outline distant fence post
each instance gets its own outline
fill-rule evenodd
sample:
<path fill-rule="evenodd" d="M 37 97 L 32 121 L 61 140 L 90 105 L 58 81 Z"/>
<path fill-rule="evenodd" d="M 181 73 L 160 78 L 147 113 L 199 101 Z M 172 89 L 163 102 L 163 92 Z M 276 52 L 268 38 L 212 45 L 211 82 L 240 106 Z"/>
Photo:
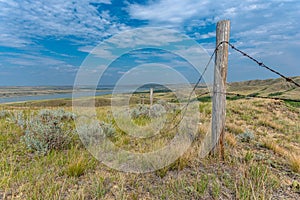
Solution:
<path fill-rule="evenodd" d="M 142 105 L 144 105 L 144 101 L 145 97 L 143 94 L 142 99 Z"/>
<path fill-rule="evenodd" d="M 152 108 L 153 102 L 153 88 L 150 88 L 150 105 Z"/>
<path fill-rule="evenodd" d="M 224 143 L 225 127 L 226 105 L 226 86 L 228 63 L 228 44 L 224 43 L 219 46 L 216 52 L 215 59 L 214 83 L 213 87 L 212 110 L 212 129 L 211 136 L 214 147 L 211 153 L 214 154 L 216 153 L 217 149 L 219 149 L 221 154 L 222 159 L 224 159 Z M 218 45 L 223 41 L 229 42 L 230 32 L 230 20 L 224 20 L 217 23 L 216 38 L 216 45 Z"/>

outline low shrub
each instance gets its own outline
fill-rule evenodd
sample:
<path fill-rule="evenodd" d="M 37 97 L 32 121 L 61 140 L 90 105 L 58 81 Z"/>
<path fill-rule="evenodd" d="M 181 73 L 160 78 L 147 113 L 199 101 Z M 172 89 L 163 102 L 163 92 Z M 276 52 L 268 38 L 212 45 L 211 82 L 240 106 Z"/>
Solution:
<path fill-rule="evenodd" d="M 79 133 L 81 141 L 82 141 L 84 145 L 88 146 L 91 145 L 98 144 L 99 140 L 103 140 L 103 138 L 104 136 L 109 137 L 115 137 L 116 135 L 116 130 L 113 125 L 112 123 L 108 123 L 95 121 L 90 123 L 84 123 L 76 126 L 78 134 Z"/>
<path fill-rule="evenodd" d="M 52 110 L 44 109 L 46 110 L 41 110 L 38 114 L 38 115 L 41 119 L 48 120 L 54 119 L 61 120 L 73 120 L 77 117 L 76 116 L 74 113 L 68 112 L 62 109 L 56 110 Z"/>
<path fill-rule="evenodd" d="M 110 123 L 100 122 L 100 125 L 102 130 L 107 137 L 114 137 L 116 134 L 116 130 L 113 125 L 113 124 Z"/>
<path fill-rule="evenodd" d="M 148 118 L 149 116 L 149 108 L 147 106 L 143 105 L 138 105 L 138 107 L 137 108 L 133 108 L 133 109 L 131 113 L 131 118 L 135 119 L 140 118 Z"/>
<path fill-rule="evenodd" d="M 10 116 L 10 112 L 6 110 L 1 110 L 0 113 L 0 119 L 4 119 Z"/>
<path fill-rule="evenodd" d="M 157 104 L 153 105 L 150 109 L 150 112 L 149 113 L 150 117 L 156 118 L 160 117 L 166 113 L 166 112 L 163 106 L 159 104 Z"/>
<path fill-rule="evenodd" d="M 68 120 L 75 118 L 72 114 L 61 110 L 57 111 L 47 110 L 41 110 L 36 116 L 32 116 L 29 120 L 26 121 L 26 125 L 25 134 L 22 138 L 23 141 L 27 147 L 29 149 L 40 154 L 46 154 L 52 150 L 59 150 L 66 149 L 69 145 L 71 141 L 74 134 L 73 133 L 72 123 Z"/>
<path fill-rule="evenodd" d="M 248 143 L 252 140 L 253 140 L 255 136 L 254 135 L 251 131 L 247 130 L 247 131 L 243 133 L 238 135 L 238 139 L 239 138 L 241 142 L 248 142 Z"/>
<path fill-rule="evenodd" d="M 154 104 L 153 106 L 139 105 L 135 108 L 132 109 L 131 113 L 131 117 L 132 119 L 145 118 L 157 118 L 163 116 L 167 111 L 172 112 L 176 112 L 174 111 L 178 108 L 170 104 L 164 103 L 160 103 L 162 104 Z"/>

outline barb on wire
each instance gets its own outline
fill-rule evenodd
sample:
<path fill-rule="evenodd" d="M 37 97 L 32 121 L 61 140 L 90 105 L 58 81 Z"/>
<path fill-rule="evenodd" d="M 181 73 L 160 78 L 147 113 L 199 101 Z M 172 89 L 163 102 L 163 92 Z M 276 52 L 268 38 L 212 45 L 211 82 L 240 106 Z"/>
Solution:
<path fill-rule="evenodd" d="M 300 84 L 296 82 L 292 79 L 286 76 L 285 76 L 281 73 L 267 66 L 262 62 L 259 61 L 253 57 L 241 50 L 237 48 L 229 42 L 227 41 L 222 41 L 218 46 L 225 43 L 229 45 L 232 49 L 238 52 L 244 56 L 250 59 L 256 63 L 261 67 L 265 68 L 270 71 L 278 75 L 283 78 L 288 82 L 292 83 L 298 87 L 300 87 Z"/>

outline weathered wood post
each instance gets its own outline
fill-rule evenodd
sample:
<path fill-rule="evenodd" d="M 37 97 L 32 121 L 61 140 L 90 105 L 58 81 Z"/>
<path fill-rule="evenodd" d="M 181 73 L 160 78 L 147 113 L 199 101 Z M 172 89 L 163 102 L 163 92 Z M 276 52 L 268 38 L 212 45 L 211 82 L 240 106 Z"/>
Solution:
<path fill-rule="evenodd" d="M 222 159 L 224 159 L 224 143 L 225 127 L 226 105 L 226 86 L 228 63 L 228 44 L 224 43 L 218 46 L 221 42 L 225 41 L 229 42 L 230 32 L 230 20 L 225 20 L 217 22 L 216 39 L 216 43 L 218 48 L 216 52 L 215 58 L 214 81 L 213 89 L 212 108 L 212 140 L 214 148 L 211 150 L 214 155 L 219 148 L 221 155 Z"/>
<path fill-rule="evenodd" d="M 152 108 L 153 102 L 153 88 L 150 88 L 150 105 Z"/>

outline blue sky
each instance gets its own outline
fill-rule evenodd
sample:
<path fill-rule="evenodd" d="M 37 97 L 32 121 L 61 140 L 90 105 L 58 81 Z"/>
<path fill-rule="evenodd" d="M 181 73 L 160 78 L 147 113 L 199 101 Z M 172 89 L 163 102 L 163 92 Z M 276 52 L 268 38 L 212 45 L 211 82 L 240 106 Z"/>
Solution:
<path fill-rule="evenodd" d="M 296 0 L 247 0 L 243 1 L 229 0 L 212 1 L 208 0 L 151 0 L 147 1 L 141 0 L 81 0 L 64 1 L 58 0 L 41 1 L 37 0 L 0 0 L 0 86 L 19 85 L 73 85 L 77 73 L 82 63 L 91 50 L 99 44 L 117 34 L 137 28 L 156 27 L 172 29 L 187 35 L 199 43 L 210 55 L 215 47 L 215 27 L 218 20 L 225 19 L 231 20 L 231 43 L 270 66 L 289 76 L 300 75 L 299 65 L 300 39 L 300 2 Z M 245 59 L 235 52 L 230 51 L 228 81 L 272 78 L 276 76 Z M 165 52 L 159 51 L 139 51 L 140 55 L 147 55 L 148 60 L 155 60 L 158 54 L 158 60 L 166 64 L 172 65 L 177 60 L 177 69 L 193 81 L 197 78 L 198 74 L 180 57 L 164 56 Z M 105 83 L 113 82 L 125 72 L 131 64 L 136 52 L 124 56 L 122 60 L 118 59 L 112 64 L 111 71 L 115 71 L 115 76 L 106 79 Z"/>

